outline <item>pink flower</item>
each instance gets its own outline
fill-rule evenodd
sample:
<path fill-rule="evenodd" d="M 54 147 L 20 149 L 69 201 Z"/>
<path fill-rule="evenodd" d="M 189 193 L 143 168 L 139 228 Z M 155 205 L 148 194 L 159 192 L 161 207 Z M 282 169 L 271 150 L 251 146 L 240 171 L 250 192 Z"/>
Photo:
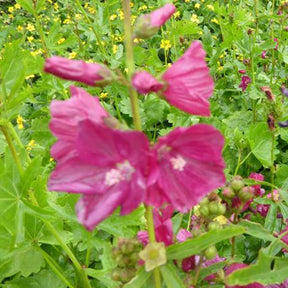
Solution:
<path fill-rule="evenodd" d="M 105 109 L 101 105 L 97 97 L 93 97 L 83 89 L 74 86 L 70 86 L 70 91 L 73 98 L 63 101 L 53 100 L 50 107 L 52 118 L 49 127 L 52 132 L 58 139 L 52 148 L 51 153 L 54 158 L 63 160 L 75 153 L 75 143 L 78 131 L 78 124 L 82 121 L 88 119 L 97 124 L 104 124 L 103 119 L 109 116 Z"/>
<path fill-rule="evenodd" d="M 242 268 L 250 267 L 249 266 L 249 265 L 242 263 L 234 263 L 227 267 L 225 274 L 227 276 L 233 272 Z M 264 288 L 266 287 L 260 284 L 255 282 L 255 283 L 250 284 L 242 286 L 237 285 L 233 286 L 231 286 L 225 285 L 226 288 Z"/>
<path fill-rule="evenodd" d="M 192 237 L 191 232 L 190 232 L 185 229 L 181 228 L 177 234 L 176 238 L 180 243 L 185 241 L 189 238 Z"/>
<path fill-rule="evenodd" d="M 243 93 L 247 88 L 248 84 L 251 83 L 251 80 L 249 76 L 242 76 L 240 86 L 239 84 L 239 88 L 242 88 Z"/>
<path fill-rule="evenodd" d="M 266 57 L 267 52 L 265 49 L 263 52 L 262 50 L 261 57 L 263 59 L 267 58 Z"/>
<path fill-rule="evenodd" d="M 264 196 L 262 195 L 266 192 L 265 191 L 264 189 L 261 189 L 261 184 L 257 184 L 257 185 L 250 186 L 254 188 L 254 195 L 257 196 Z M 259 181 L 264 181 L 264 176 L 260 173 L 251 173 L 248 178 L 253 179 Z"/>
<path fill-rule="evenodd" d="M 72 99 L 64 101 L 54 101 L 51 105 L 52 119 L 50 125 L 51 130 L 58 140 L 52 149 L 52 157 L 56 159 L 57 165 L 49 180 L 48 186 L 51 190 L 85 194 L 79 201 L 76 208 L 79 220 L 87 229 L 91 230 L 99 223 L 113 213 L 117 207 L 121 205 L 121 215 L 128 214 L 142 202 L 146 192 L 146 179 L 147 157 L 149 146 L 149 141 L 143 133 L 136 131 L 123 131 L 111 129 L 105 126 L 102 120 L 108 114 L 101 106 L 98 100 L 78 88 L 72 88 L 75 94 Z"/>
<path fill-rule="evenodd" d="M 111 71 L 104 65 L 95 63 L 87 63 L 81 60 L 72 60 L 56 56 L 47 59 L 44 67 L 44 71 L 52 74 L 58 77 L 68 80 L 81 82 L 91 86 L 103 86 L 107 84 L 113 80 L 113 76 Z"/>
<path fill-rule="evenodd" d="M 246 72 L 246 70 L 239 70 L 238 72 L 241 74 L 245 74 Z"/>
<path fill-rule="evenodd" d="M 167 246 L 171 245 L 173 242 L 173 226 L 171 216 L 172 218 L 173 212 L 173 208 L 169 205 L 165 206 L 167 207 L 160 209 L 156 209 L 156 207 L 153 211 L 153 215 L 155 230 L 155 234 L 157 242 L 162 242 Z M 146 231 L 139 231 L 137 235 L 139 240 L 144 244 L 142 245 L 147 245 L 149 242 L 148 232 Z"/>
<path fill-rule="evenodd" d="M 205 61 L 205 53 L 200 42 L 194 41 L 184 55 L 174 63 L 172 65 L 162 76 L 161 82 L 159 82 L 154 77 L 154 81 L 151 80 L 152 74 L 149 78 L 149 81 L 145 80 L 148 78 L 147 73 L 139 72 L 134 75 L 133 80 L 133 84 L 136 90 L 141 94 L 143 90 L 146 92 L 157 92 L 155 86 L 159 90 L 158 93 L 162 96 L 172 105 L 184 111 L 195 115 L 208 116 L 210 115 L 209 103 L 208 99 L 212 96 L 214 85 L 213 80 L 209 74 L 209 69 Z M 161 86 L 163 81 L 164 86 Z"/>
<path fill-rule="evenodd" d="M 135 24 L 134 31 L 134 36 L 143 39 L 148 38 L 154 35 L 162 25 L 164 25 L 166 21 L 170 19 L 171 16 L 175 13 L 176 9 L 176 7 L 172 4 L 167 4 L 162 7 L 148 14 L 142 15 L 138 18 Z"/>
<path fill-rule="evenodd" d="M 221 153 L 224 141 L 223 136 L 214 127 L 204 124 L 199 124 L 186 128 L 180 127 L 175 129 L 167 135 L 159 138 L 158 142 L 153 148 L 150 159 L 150 172 L 148 182 L 149 187 L 146 199 L 146 203 L 158 207 L 165 203 L 170 203 L 174 209 L 184 212 L 188 212 L 190 208 L 197 204 L 201 198 L 213 190 L 225 184 L 225 177 L 223 171 L 225 165 L 222 158 Z"/>
<path fill-rule="evenodd" d="M 159 83 L 151 74 L 145 71 L 140 71 L 142 72 L 137 72 L 133 75 L 132 79 L 132 83 L 135 88 L 138 92 L 138 93 L 145 94 L 149 93 L 150 92 L 156 92 L 162 89 L 163 88 L 163 84 Z"/>
<path fill-rule="evenodd" d="M 264 93 L 265 92 L 267 99 L 271 101 L 275 101 L 275 98 L 270 87 L 266 86 L 262 86 L 261 89 Z"/>

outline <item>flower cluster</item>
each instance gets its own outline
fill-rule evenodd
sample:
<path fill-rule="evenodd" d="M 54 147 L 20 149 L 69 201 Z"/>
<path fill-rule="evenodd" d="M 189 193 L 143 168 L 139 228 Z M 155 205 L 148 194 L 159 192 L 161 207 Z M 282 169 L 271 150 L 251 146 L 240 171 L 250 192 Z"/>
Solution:
<path fill-rule="evenodd" d="M 223 171 L 224 164 L 221 154 L 224 142 L 223 136 L 214 127 L 204 124 L 199 124 L 189 127 L 178 127 L 167 135 L 159 138 L 157 143 L 151 146 L 146 135 L 140 131 L 120 130 L 117 122 L 101 105 L 98 99 L 88 94 L 85 90 L 71 86 L 72 98 L 64 101 L 53 101 L 50 108 L 52 117 L 49 127 L 58 140 L 51 149 L 52 157 L 57 161 L 57 165 L 51 176 L 48 184 L 50 190 L 83 194 L 76 206 L 79 221 L 90 230 L 115 211 L 116 207 L 121 206 L 121 215 L 126 215 L 143 203 L 157 207 L 168 204 L 175 210 L 186 212 L 199 202 L 203 196 L 226 182 Z M 208 98 L 212 95 L 214 85 L 204 58 L 205 52 L 199 42 L 194 42 L 183 56 L 167 70 L 159 81 L 147 72 L 136 72 L 131 83 L 140 93 L 156 92 L 166 98 L 168 102 L 182 110 L 193 114 L 206 116 L 210 114 Z M 86 63 L 82 61 L 53 57 L 46 60 L 45 71 L 68 80 L 79 81 L 89 85 L 105 85 L 114 80 L 114 73 L 105 65 Z M 147 19 L 153 23 L 163 24 L 171 15 L 171 5 L 157 13 L 152 13 Z"/>

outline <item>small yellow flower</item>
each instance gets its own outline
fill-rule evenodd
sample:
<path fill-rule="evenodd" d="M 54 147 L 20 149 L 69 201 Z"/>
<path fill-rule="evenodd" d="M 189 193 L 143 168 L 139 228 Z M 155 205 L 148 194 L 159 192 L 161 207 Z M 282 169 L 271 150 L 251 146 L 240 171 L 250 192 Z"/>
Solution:
<path fill-rule="evenodd" d="M 60 38 L 57 42 L 59 45 L 63 43 L 65 40 L 65 38 Z"/>
<path fill-rule="evenodd" d="M 132 8 L 134 7 L 134 3 L 131 2 L 130 5 L 131 9 Z"/>
<path fill-rule="evenodd" d="M 54 3 L 53 7 L 54 9 L 54 10 L 58 11 L 59 8 L 58 3 Z"/>
<path fill-rule="evenodd" d="M 70 17 L 68 15 L 66 19 L 64 19 L 63 24 L 71 24 L 72 22 Z"/>
<path fill-rule="evenodd" d="M 173 14 L 174 18 L 179 18 L 180 16 L 180 11 L 178 11 Z"/>
<path fill-rule="evenodd" d="M 8 8 L 8 10 L 10 13 L 14 12 L 15 8 L 11 6 Z"/>
<path fill-rule="evenodd" d="M 35 30 L 35 26 L 32 24 L 28 23 L 27 27 L 25 28 L 30 32 L 36 31 Z"/>
<path fill-rule="evenodd" d="M 84 8 L 88 8 L 89 4 L 86 2 L 84 6 Z"/>
<path fill-rule="evenodd" d="M 122 10 L 119 10 L 119 16 L 120 20 L 123 20 L 124 18 L 124 14 Z"/>
<path fill-rule="evenodd" d="M 52 157 L 50 157 L 49 162 L 54 162 L 54 158 Z"/>
<path fill-rule="evenodd" d="M 186 3 L 189 3 L 191 1 L 189 0 L 185 0 Z"/>
<path fill-rule="evenodd" d="M 141 5 L 143 6 L 140 6 L 138 10 L 140 11 L 144 11 L 148 9 L 149 8 L 145 5 Z"/>
<path fill-rule="evenodd" d="M 82 15 L 77 13 L 76 15 L 75 13 L 75 19 L 77 20 L 81 20 L 83 18 Z"/>
<path fill-rule="evenodd" d="M 30 44 L 34 39 L 34 37 L 32 36 L 28 36 L 27 39 Z"/>
<path fill-rule="evenodd" d="M 22 32 L 23 30 L 23 26 L 18 25 L 17 28 L 16 28 L 18 32 Z"/>
<path fill-rule="evenodd" d="M 214 6 L 210 4 L 206 6 L 208 10 L 213 11 L 214 11 Z"/>
<path fill-rule="evenodd" d="M 21 9 L 21 8 L 20 4 L 16 3 L 14 6 L 15 9 Z"/>
<path fill-rule="evenodd" d="M 89 7 L 88 10 L 89 13 L 94 14 L 96 13 L 96 9 L 93 7 Z"/>
<path fill-rule="evenodd" d="M 39 50 L 32 51 L 30 52 L 33 57 L 34 55 L 34 57 L 43 53 L 43 50 L 41 49 L 37 49 Z"/>
<path fill-rule="evenodd" d="M 100 93 L 99 98 L 102 99 L 106 98 L 108 95 L 109 94 L 105 92 L 101 92 L 103 93 Z"/>
<path fill-rule="evenodd" d="M 197 15 L 195 14 L 194 13 L 191 17 L 191 22 L 198 24 L 200 22 Z"/>
<path fill-rule="evenodd" d="M 31 151 L 34 147 L 35 148 L 36 145 L 35 140 L 32 140 L 27 144 L 26 149 L 27 151 Z"/>
<path fill-rule="evenodd" d="M 200 216 L 200 212 L 199 211 L 200 205 L 196 205 L 193 207 L 194 213 L 194 215 L 199 217 Z"/>
<path fill-rule="evenodd" d="M 118 46 L 117 45 L 113 45 L 112 50 L 113 54 L 116 54 L 118 50 Z"/>
<path fill-rule="evenodd" d="M 219 66 L 217 69 L 218 72 L 222 71 L 224 67 L 223 66 Z"/>
<path fill-rule="evenodd" d="M 212 220 L 218 222 L 219 224 L 224 225 L 228 223 L 228 220 L 225 216 L 221 215 L 216 217 Z"/>
<path fill-rule="evenodd" d="M 48 0 L 49 3 L 52 4 L 53 4 L 53 1 L 52 0 Z"/>
<path fill-rule="evenodd" d="M 147 272 L 153 270 L 153 269 L 162 265 L 166 263 L 167 261 L 165 246 L 166 245 L 162 242 L 157 242 L 159 243 L 149 243 L 139 254 L 140 258 L 145 261 L 145 269 Z"/>
<path fill-rule="evenodd" d="M 116 14 L 112 14 L 109 19 L 111 20 L 109 21 L 114 21 L 117 17 L 117 15 Z"/>
<path fill-rule="evenodd" d="M 131 25 L 133 25 L 137 17 L 138 16 L 132 15 L 131 18 Z"/>
<path fill-rule="evenodd" d="M 26 80 L 36 77 L 34 76 L 36 75 L 32 74 L 25 77 Z"/>
<path fill-rule="evenodd" d="M 18 115 L 16 120 L 18 127 L 19 130 L 22 130 L 24 127 L 24 121 L 22 117 L 20 116 L 22 115 Z"/>
<path fill-rule="evenodd" d="M 199 9 L 201 5 L 198 3 L 197 2 L 194 6 L 195 9 Z"/>
<path fill-rule="evenodd" d="M 15 18 L 14 17 L 14 15 L 10 14 L 7 16 L 11 19 Z"/>
<path fill-rule="evenodd" d="M 163 39 L 162 38 L 160 47 L 166 50 L 169 50 L 167 49 L 171 48 L 171 44 L 169 40 L 165 40 Z"/>
<path fill-rule="evenodd" d="M 71 52 L 70 54 L 69 52 L 68 58 L 70 59 L 74 59 L 77 55 L 77 53 L 75 52 Z"/>
<path fill-rule="evenodd" d="M 214 18 L 210 21 L 213 23 L 215 23 L 219 25 L 219 23 L 218 19 Z"/>

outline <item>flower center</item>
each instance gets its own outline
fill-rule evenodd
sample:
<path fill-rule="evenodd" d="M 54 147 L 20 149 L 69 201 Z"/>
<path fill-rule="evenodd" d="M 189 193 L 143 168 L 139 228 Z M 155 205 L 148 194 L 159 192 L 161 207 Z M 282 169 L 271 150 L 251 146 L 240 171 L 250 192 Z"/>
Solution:
<path fill-rule="evenodd" d="M 131 180 L 132 175 L 135 171 L 134 167 L 132 166 L 131 165 L 128 160 L 125 160 L 124 162 L 116 164 L 116 169 L 114 168 L 108 171 L 105 176 L 105 185 L 110 186 L 117 184 L 122 181 L 124 180 L 129 181 Z"/>
<path fill-rule="evenodd" d="M 183 171 L 186 164 L 186 162 L 184 158 L 179 155 L 176 157 L 174 157 L 170 159 L 170 161 L 174 169 L 179 171 Z"/>

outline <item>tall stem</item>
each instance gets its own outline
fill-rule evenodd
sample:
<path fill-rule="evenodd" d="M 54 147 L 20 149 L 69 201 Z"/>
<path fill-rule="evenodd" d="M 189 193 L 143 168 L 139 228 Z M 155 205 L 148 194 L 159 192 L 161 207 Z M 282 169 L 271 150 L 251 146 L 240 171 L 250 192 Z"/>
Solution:
<path fill-rule="evenodd" d="M 133 116 L 134 128 L 139 131 L 142 131 L 138 101 L 138 96 L 135 90 L 131 84 L 131 80 L 133 75 L 135 71 L 135 67 L 133 49 L 132 33 L 131 22 L 131 13 L 130 0 L 122 0 L 122 4 L 124 17 L 124 39 L 126 62 L 126 66 L 128 70 L 127 75 L 128 73 L 128 89 Z M 153 207 L 145 205 L 146 210 L 145 214 L 148 228 L 149 241 L 152 243 L 156 241 L 153 218 Z M 159 268 L 158 267 L 153 270 L 154 275 L 155 287 L 157 288 L 161 288 L 161 277 Z"/>
<path fill-rule="evenodd" d="M 128 0 L 122 0 L 122 4 L 124 16 L 124 41 L 126 53 L 126 66 L 128 70 L 128 77 L 129 83 L 130 83 L 128 88 L 130 97 L 131 107 L 132 107 L 133 119 L 134 126 L 136 130 L 140 131 L 142 130 L 141 125 L 139 109 L 137 93 L 131 84 L 131 79 L 134 73 L 135 69 L 134 57 L 133 50 L 132 34 L 131 23 L 131 14 L 130 1 Z"/>
<path fill-rule="evenodd" d="M 250 53 L 251 67 L 252 85 L 255 86 L 255 78 L 254 63 L 253 52 L 254 42 L 254 38 L 252 34 L 251 34 L 249 38 L 250 38 Z M 256 123 L 256 101 L 255 99 L 251 99 L 252 103 L 253 119 L 253 123 Z"/>

